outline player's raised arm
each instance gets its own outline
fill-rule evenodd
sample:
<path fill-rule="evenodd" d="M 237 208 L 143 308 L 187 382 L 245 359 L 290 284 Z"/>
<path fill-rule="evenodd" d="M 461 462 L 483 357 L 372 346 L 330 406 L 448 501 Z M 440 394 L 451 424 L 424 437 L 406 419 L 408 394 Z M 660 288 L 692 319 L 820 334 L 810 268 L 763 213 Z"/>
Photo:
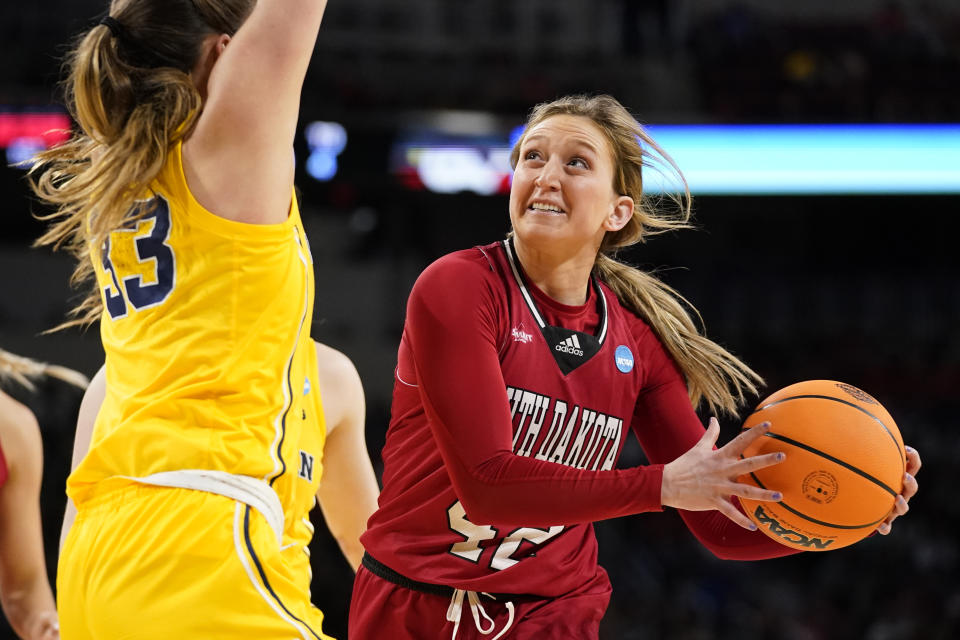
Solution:
<path fill-rule="evenodd" d="M 204 51 L 192 75 L 206 101 L 196 127 L 184 146 L 184 169 L 192 192 L 201 204 L 222 217 L 250 223 L 277 223 L 286 219 L 289 209 L 293 179 L 292 146 L 296 129 L 302 86 L 326 4 L 326 0 L 259 0 L 246 21 L 232 38 L 229 34 L 211 34 L 204 42 Z"/>

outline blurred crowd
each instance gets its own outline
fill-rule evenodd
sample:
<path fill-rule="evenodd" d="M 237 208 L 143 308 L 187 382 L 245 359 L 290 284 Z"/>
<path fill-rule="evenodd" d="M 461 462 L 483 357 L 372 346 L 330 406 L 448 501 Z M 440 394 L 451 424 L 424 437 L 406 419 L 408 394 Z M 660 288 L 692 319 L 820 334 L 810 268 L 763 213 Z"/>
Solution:
<path fill-rule="evenodd" d="M 795 22 L 736 5 L 707 18 L 693 28 L 688 41 L 697 61 L 697 79 L 703 93 L 703 109 L 719 121 L 926 122 L 953 122 L 960 111 L 960 93 L 955 89 L 960 71 L 960 13 L 927 2 L 905 3 L 888 0 L 868 15 L 843 20 Z"/>

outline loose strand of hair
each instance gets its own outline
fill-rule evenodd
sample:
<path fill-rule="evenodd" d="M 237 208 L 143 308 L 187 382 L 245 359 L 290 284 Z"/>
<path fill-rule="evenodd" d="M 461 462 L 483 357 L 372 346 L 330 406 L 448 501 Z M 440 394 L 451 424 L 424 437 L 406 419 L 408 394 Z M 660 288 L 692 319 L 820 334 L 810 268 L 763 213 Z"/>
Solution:
<path fill-rule="evenodd" d="M 86 388 L 90 380 L 82 374 L 72 369 L 58 365 L 52 365 L 14 354 L 0 348 L 0 381 L 11 379 L 31 391 L 35 389 L 34 381 L 44 376 L 54 377 L 80 388 Z"/>
<path fill-rule="evenodd" d="M 693 312 L 702 326 L 702 318 L 694 306 L 676 291 L 655 277 L 601 253 L 597 261 L 598 276 L 609 285 L 627 307 L 646 320 L 685 376 L 691 402 L 696 408 L 703 399 L 711 412 L 736 415 L 738 407 L 745 402 L 747 394 L 756 394 L 762 378 L 734 355 L 702 334 L 686 309 Z"/>

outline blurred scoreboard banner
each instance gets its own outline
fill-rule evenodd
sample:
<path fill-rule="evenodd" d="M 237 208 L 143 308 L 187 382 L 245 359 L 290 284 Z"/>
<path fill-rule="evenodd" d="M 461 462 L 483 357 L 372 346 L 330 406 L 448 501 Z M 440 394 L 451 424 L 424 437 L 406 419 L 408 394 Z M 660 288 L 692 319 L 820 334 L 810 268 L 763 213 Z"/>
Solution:
<path fill-rule="evenodd" d="M 693 192 L 704 194 L 889 194 L 960 193 L 960 125 L 901 125 L 756 125 L 724 126 L 713 125 L 651 126 L 647 130 L 681 168 Z M 657 189 L 668 188 L 670 181 L 653 177 Z"/>
<path fill-rule="evenodd" d="M 32 157 L 37 153 L 68 140 L 71 123 L 69 118 L 65 113 L 58 111 L 29 111 L 21 112 L 5 111 L 0 107 L 0 150 L 5 150 L 7 164 L 29 168 Z"/>
<path fill-rule="evenodd" d="M 649 125 L 647 131 L 681 168 L 693 194 L 783 195 L 822 194 L 960 194 L 960 124 L 853 124 L 795 125 Z M 399 130 L 389 157 L 392 172 L 406 188 L 441 193 L 505 194 L 509 191 L 512 172 L 509 159 L 511 148 L 523 129 L 487 113 L 447 111 L 421 115 L 416 125 Z M 67 139 L 72 122 L 64 112 L 39 110 L 15 112 L 0 110 L 0 149 L 5 149 L 7 164 L 28 168 L 33 155 Z M 308 174 L 320 181 L 332 180 L 338 173 L 338 158 L 347 146 L 349 126 L 333 122 L 311 122 L 303 130 L 310 153 L 304 166 Z M 665 163 L 655 163 L 645 171 L 645 186 L 649 193 L 677 191 L 677 181 Z"/>
<path fill-rule="evenodd" d="M 694 194 L 785 194 L 941 194 L 960 193 L 960 124 L 924 125 L 650 125 L 646 130 L 678 164 Z M 421 126 L 416 132 L 401 136 L 392 151 L 391 168 L 406 187 L 442 193 L 473 192 L 484 196 L 508 192 L 511 172 L 509 161 L 510 146 L 520 133 L 516 128 L 512 133 L 430 131 Z M 655 163 L 645 174 L 646 189 L 651 192 L 675 191 L 678 183 L 664 163 Z"/>

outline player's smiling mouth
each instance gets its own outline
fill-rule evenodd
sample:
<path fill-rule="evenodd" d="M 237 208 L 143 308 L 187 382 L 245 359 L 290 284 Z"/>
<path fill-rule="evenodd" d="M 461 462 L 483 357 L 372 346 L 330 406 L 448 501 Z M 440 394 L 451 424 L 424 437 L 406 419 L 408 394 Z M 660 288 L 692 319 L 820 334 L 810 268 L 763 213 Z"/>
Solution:
<path fill-rule="evenodd" d="M 545 202 L 535 201 L 527 207 L 527 211 L 534 211 L 539 213 L 554 214 L 561 214 L 566 213 L 562 208 L 557 205 Z"/>

